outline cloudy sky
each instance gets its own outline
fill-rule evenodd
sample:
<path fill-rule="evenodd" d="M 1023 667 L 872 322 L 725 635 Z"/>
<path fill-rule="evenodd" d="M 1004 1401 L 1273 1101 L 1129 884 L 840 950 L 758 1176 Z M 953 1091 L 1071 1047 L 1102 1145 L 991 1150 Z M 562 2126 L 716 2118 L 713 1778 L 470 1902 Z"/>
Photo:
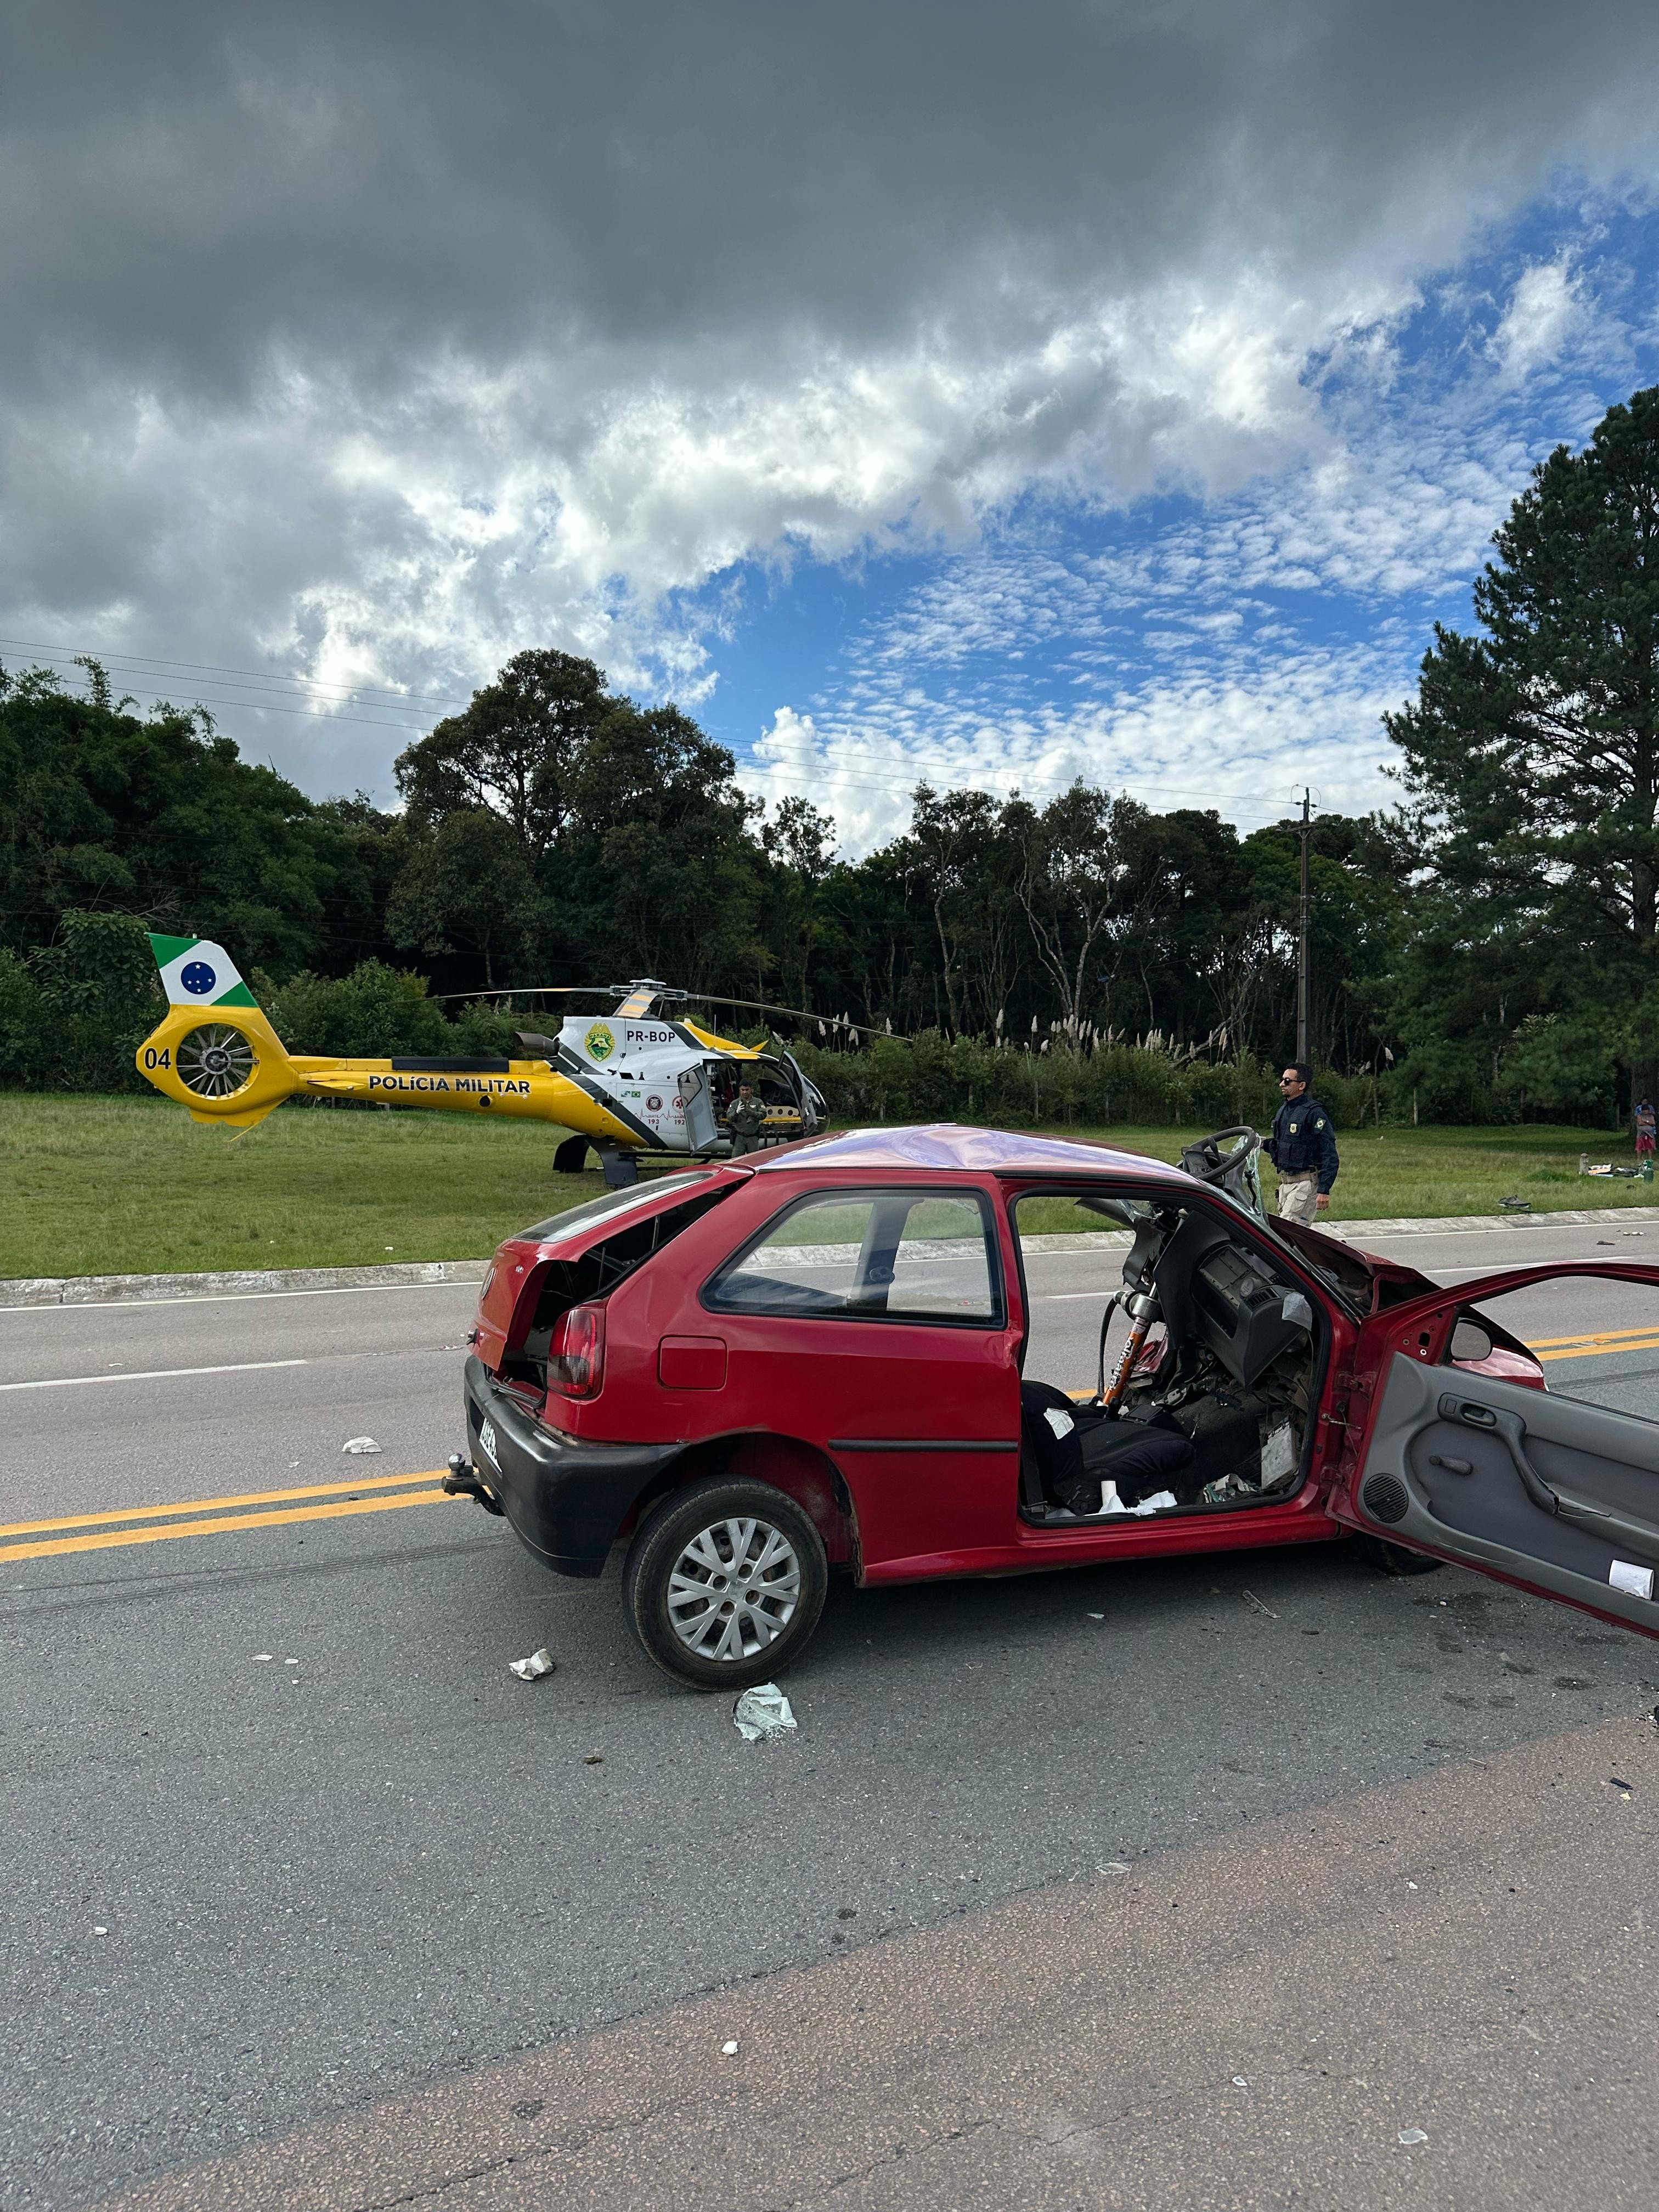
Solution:
<path fill-rule="evenodd" d="M 207 702 L 226 730 L 318 795 L 364 787 L 390 804 L 395 752 L 526 644 L 588 653 L 641 699 L 677 698 L 737 753 L 757 793 L 811 795 L 859 852 L 901 825 L 917 776 L 1045 794 L 1077 774 L 1162 805 L 1215 805 L 1244 825 L 1279 815 L 1304 780 L 1333 807 L 1379 803 L 1380 712 L 1405 694 L 1436 616 L 1461 622 L 1485 544 L 1536 459 L 1659 372 L 1659 9 L 1620 0 L 264 0 L 259 7 L 17 0 L 0 103 L 0 657 L 9 667 L 95 652 L 137 697 Z"/>

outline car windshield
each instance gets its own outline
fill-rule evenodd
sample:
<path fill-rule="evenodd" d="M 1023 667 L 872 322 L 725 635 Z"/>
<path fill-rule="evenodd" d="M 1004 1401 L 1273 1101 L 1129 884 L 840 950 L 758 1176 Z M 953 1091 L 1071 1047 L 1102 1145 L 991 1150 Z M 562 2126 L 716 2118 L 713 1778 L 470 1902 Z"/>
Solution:
<path fill-rule="evenodd" d="M 711 1181 L 714 1170 L 704 1169 L 662 1176 L 622 1190 L 611 1192 L 520 1231 L 520 1240 L 547 1244 L 561 1243 L 596 1221 L 609 1221 L 669 1194 L 684 1194 Z"/>

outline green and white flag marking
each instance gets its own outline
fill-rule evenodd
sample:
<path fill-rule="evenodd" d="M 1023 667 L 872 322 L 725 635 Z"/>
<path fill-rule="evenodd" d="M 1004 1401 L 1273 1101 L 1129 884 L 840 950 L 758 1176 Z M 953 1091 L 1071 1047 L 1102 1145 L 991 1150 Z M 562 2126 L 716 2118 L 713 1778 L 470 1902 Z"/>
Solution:
<path fill-rule="evenodd" d="M 149 940 L 170 1006 L 200 1008 L 215 1006 L 253 1008 L 257 1003 L 228 955 L 218 945 L 208 940 L 150 933 Z"/>

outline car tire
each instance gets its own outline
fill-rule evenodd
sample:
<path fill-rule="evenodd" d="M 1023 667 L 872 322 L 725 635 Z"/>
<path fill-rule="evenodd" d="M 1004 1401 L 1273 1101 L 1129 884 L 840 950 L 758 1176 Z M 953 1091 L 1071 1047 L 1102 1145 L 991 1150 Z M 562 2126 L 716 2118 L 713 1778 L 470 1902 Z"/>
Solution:
<path fill-rule="evenodd" d="M 772 1679 L 793 1661 L 817 1627 L 828 1588 L 828 1564 L 822 1538 L 808 1514 L 787 1493 L 757 1479 L 714 1477 L 668 1493 L 643 1521 L 629 1551 L 623 1578 L 626 1618 L 647 1655 L 667 1673 L 701 1689 L 738 1689 Z"/>
<path fill-rule="evenodd" d="M 1376 1537 L 1366 1535 L 1355 1539 L 1359 1553 L 1379 1572 L 1394 1578 L 1406 1578 L 1440 1569 L 1446 1563 L 1437 1558 L 1424 1555 Z"/>

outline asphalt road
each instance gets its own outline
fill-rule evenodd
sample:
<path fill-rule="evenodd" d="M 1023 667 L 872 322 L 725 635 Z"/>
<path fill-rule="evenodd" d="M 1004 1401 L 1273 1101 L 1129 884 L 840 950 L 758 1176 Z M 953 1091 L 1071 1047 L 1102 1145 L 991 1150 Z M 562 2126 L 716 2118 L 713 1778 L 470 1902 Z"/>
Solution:
<path fill-rule="evenodd" d="M 498 1524 L 406 1479 L 440 1466 L 458 1437 L 455 1377 L 470 1288 L 0 1313 L 0 1382 L 52 1386 L 6 1391 L 0 1594 L 9 1874 L 0 2203 L 63 2206 L 690 1998 L 1152 1857 L 1653 1704 L 1659 1647 L 1452 1570 L 1401 1583 L 1373 1576 L 1344 1547 L 879 1592 L 836 1591 L 818 1638 L 787 1680 L 801 1733 L 781 1746 L 744 1745 L 726 1707 L 668 1684 L 626 1639 L 612 1573 L 592 1586 L 549 1579 Z M 1395 1249 L 1450 1280 L 1542 1257 L 1659 1256 L 1659 1233 L 1542 1228 L 1474 1237 L 1401 1239 Z M 49 1553 L 15 1523 L 279 1491 L 313 1492 L 284 1506 L 204 1510 L 212 1534 Z M 1091 1361 L 1093 1255 L 1052 1255 L 1032 1276 L 1059 1358 Z M 1608 1285 L 1528 1292 L 1532 1336 L 1644 1326 L 1655 1304 Z M 1614 1370 L 1632 1407 L 1650 1401 L 1651 1352 L 1553 1366 L 1551 1384 L 1600 1390 Z M 506 1666 L 545 1641 L 559 1671 L 527 1687 Z M 364 1432 L 385 1449 L 357 1462 L 339 1447 Z"/>

